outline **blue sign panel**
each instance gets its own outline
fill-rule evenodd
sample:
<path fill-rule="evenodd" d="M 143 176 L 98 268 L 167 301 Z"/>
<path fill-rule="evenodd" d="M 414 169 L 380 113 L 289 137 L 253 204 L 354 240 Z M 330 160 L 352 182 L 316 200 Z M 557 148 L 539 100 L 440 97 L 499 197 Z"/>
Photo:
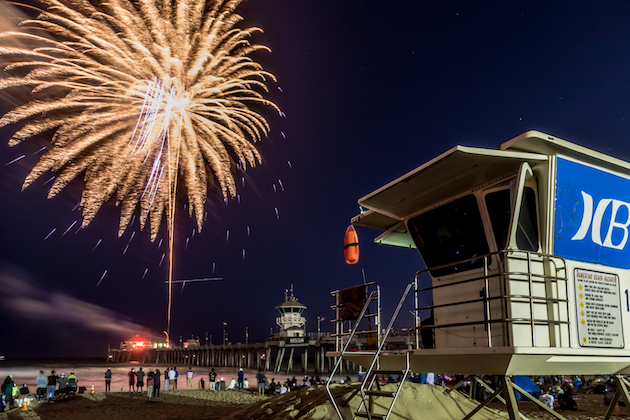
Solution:
<path fill-rule="evenodd" d="M 630 180 L 589 166 L 558 157 L 557 162 L 554 238 L 554 254 L 568 259 L 628 269 L 630 265 L 630 242 L 629 237 L 630 215 Z"/>

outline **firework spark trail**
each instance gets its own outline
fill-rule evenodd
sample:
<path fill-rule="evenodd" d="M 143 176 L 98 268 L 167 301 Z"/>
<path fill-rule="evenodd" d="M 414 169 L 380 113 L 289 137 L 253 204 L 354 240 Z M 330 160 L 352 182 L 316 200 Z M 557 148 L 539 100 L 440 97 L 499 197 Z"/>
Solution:
<path fill-rule="evenodd" d="M 149 82 L 140 113 L 141 117 L 137 121 L 136 125 L 130 139 L 130 145 L 136 137 L 135 134 L 139 127 L 141 127 L 140 133 L 137 139 L 134 143 L 134 148 L 131 153 L 132 157 L 144 150 L 158 117 L 160 110 L 160 104 L 164 95 L 164 85 L 155 78 Z"/>
<path fill-rule="evenodd" d="M 5 164 L 5 166 L 8 166 L 24 158 L 25 156 L 26 155 L 22 155 L 17 158 L 16 158 Z"/>
<path fill-rule="evenodd" d="M 66 235 L 70 229 L 77 223 L 76 219 L 63 233 L 61 236 L 62 236 L 62 237 Z"/>
<path fill-rule="evenodd" d="M 47 237 L 44 238 L 44 241 L 48 239 L 56 230 L 56 228 L 53 228 L 49 234 L 45 236 Z"/>
<path fill-rule="evenodd" d="M 92 250 L 93 253 L 100 244 L 101 244 L 102 240 L 103 239 L 99 239 L 96 244 Z"/>
<path fill-rule="evenodd" d="M 109 1 L 41 0 L 44 7 L 38 18 L 26 20 L 18 29 L 0 34 L 0 89 L 29 88 L 33 94 L 0 118 L 0 127 L 16 126 L 8 145 L 13 146 L 46 132 L 54 132 L 51 143 L 24 182 L 23 189 L 48 172 L 56 173 L 47 197 L 55 196 L 77 177 L 83 179 L 84 189 L 81 200 L 84 228 L 92 221 L 103 204 L 114 196 L 121 211 L 118 233 L 121 237 L 137 212 L 141 230 L 148 224 L 154 242 L 165 213 L 169 245 L 169 268 L 172 277 L 176 187 L 180 180 L 199 231 L 207 217 L 204 211 L 209 185 L 217 185 L 225 199 L 237 196 L 232 168 L 237 165 L 240 171 L 260 163 L 261 158 L 255 144 L 270 132 L 267 120 L 251 106 L 264 105 L 285 116 L 273 102 L 265 98 L 268 81 L 276 78 L 250 57 L 253 52 L 269 48 L 249 42 L 251 37 L 259 28 L 240 29 L 236 26 L 242 19 L 235 11 L 242 0 L 201 0 Z M 170 327 L 170 289 L 169 285 L 168 323 Z M 22 41 L 18 46 L 7 44 L 15 40 Z"/>
<path fill-rule="evenodd" d="M 96 286 L 97 287 L 99 286 L 106 275 L 108 271 L 107 268 L 103 273 L 101 277 Z"/>

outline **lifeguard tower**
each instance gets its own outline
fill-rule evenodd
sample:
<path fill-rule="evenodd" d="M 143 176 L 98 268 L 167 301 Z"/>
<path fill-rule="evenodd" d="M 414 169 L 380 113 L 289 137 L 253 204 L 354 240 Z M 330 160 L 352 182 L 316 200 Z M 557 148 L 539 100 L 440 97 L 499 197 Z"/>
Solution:
<path fill-rule="evenodd" d="M 630 373 L 630 302 L 628 295 L 630 286 L 630 163 L 537 131 L 529 131 L 493 149 L 457 146 L 359 200 L 363 212 L 352 219 L 352 224 L 383 230 L 374 242 L 417 249 L 428 269 L 418 272 L 401 300 L 393 321 L 408 291 L 414 291 L 417 328 L 416 349 L 405 352 L 387 352 L 383 346 L 389 327 L 377 351 L 351 352 L 345 347 L 338 355 L 371 370 L 386 370 L 503 375 L 503 385 L 483 405 L 502 393 L 511 419 L 519 418 L 513 390 L 524 391 L 511 382 L 510 375 L 560 375 L 564 374 L 615 375 L 618 391 L 606 415 L 609 419 L 620 395 L 630 407 L 629 384 L 619 374 Z M 365 409 L 356 416 L 372 418 L 387 418 L 370 411 L 366 401 L 372 381 L 366 379 L 361 389 Z M 434 316 L 431 325 L 420 324 L 419 317 Z"/>

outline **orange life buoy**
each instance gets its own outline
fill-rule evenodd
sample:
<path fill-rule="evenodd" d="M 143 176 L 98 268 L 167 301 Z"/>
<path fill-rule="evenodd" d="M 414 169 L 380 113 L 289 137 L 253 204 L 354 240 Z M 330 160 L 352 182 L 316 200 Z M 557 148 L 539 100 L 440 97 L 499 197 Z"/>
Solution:
<path fill-rule="evenodd" d="M 345 262 L 350 265 L 355 264 L 359 261 L 359 245 L 358 236 L 354 228 L 351 224 L 347 229 L 344 239 L 344 254 Z"/>

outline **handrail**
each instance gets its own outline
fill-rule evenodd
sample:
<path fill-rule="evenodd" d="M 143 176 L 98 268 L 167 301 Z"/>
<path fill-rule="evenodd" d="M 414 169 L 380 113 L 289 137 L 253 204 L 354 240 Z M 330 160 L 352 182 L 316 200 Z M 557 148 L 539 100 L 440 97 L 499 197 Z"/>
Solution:
<path fill-rule="evenodd" d="M 414 290 L 417 293 L 446 287 L 450 287 L 471 282 L 483 280 L 487 276 L 478 276 L 480 277 L 469 278 L 464 280 L 453 281 L 446 283 Z M 503 276 L 528 276 L 530 273 L 523 271 L 505 271 L 505 272 L 488 275 L 487 277 L 491 278 Z M 532 276 L 536 278 L 540 284 L 546 280 L 558 281 L 559 280 L 566 280 L 566 278 L 542 274 L 532 273 Z M 520 281 L 524 282 L 529 280 L 526 279 L 512 278 L 511 281 Z M 429 269 L 416 272 L 416 275 L 427 273 Z M 555 256 L 549 255 L 555 258 L 560 258 Z"/>
<path fill-rule="evenodd" d="M 566 325 L 568 330 L 568 340 L 572 343 L 571 319 L 572 315 L 569 306 L 570 299 L 566 265 L 564 258 L 553 255 L 521 250 L 504 250 L 419 271 L 414 276 L 415 292 L 415 312 L 465 305 L 474 304 L 483 304 L 484 319 L 472 321 L 468 320 L 460 322 L 456 319 L 448 323 L 423 326 L 416 314 L 416 331 L 475 325 L 485 325 L 488 347 L 492 347 L 492 337 L 491 326 L 498 323 L 518 325 L 530 324 L 532 346 L 537 346 L 535 327 L 545 325 Z M 463 300 L 442 302 L 420 307 L 419 296 L 421 292 L 427 292 L 472 282 L 482 282 L 483 290 L 478 299 L 471 296 Z M 483 258 L 483 265 L 470 270 L 473 278 L 458 278 L 435 282 L 429 287 L 419 288 L 420 275 L 429 274 L 434 270 Z M 560 312 L 555 316 L 540 317 L 535 315 L 535 305 L 545 305 L 549 307 L 557 307 Z M 520 302 L 528 305 L 529 311 L 519 316 L 511 316 L 511 305 Z M 491 302 L 503 302 L 503 313 L 497 318 L 492 319 Z M 535 293 L 534 286 L 548 284 L 552 291 Z M 490 269 L 489 265 L 492 255 L 499 255 L 495 260 L 499 263 Z M 515 284 L 521 284 L 526 288 L 520 293 L 513 289 Z M 416 347 L 420 348 L 421 335 L 416 332 Z M 561 341 L 567 336 L 560 333 L 559 337 Z M 495 287 L 495 294 L 490 290 Z M 514 262 L 520 266 L 513 266 Z"/>
<path fill-rule="evenodd" d="M 351 341 L 352 336 L 355 334 L 358 327 L 360 323 L 372 300 L 373 295 L 378 291 L 372 291 L 369 296 L 364 305 L 360 314 L 355 323 L 351 333 L 333 369 L 328 378 L 326 385 L 326 391 L 340 420 L 343 420 L 343 417 L 340 411 L 330 390 L 330 386 L 331 382 L 339 367 L 343 361 L 343 355 L 347 350 Z"/>
<path fill-rule="evenodd" d="M 402 387 L 408 376 L 410 371 L 410 354 L 411 353 L 407 352 L 406 357 L 406 369 L 403 376 L 400 380 L 400 387 Z M 385 418 L 388 419 L 395 405 L 400 392 L 396 392 L 396 393 L 392 402 L 388 410 L 388 412 Z M 397 390 L 400 391 L 400 388 Z"/>
<path fill-rule="evenodd" d="M 537 303 L 565 303 L 570 301 L 569 299 L 565 299 L 548 297 L 533 296 L 529 295 L 517 294 L 506 294 L 485 298 L 473 299 L 464 301 L 460 301 L 448 303 L 437 305 L 433 305 L 415 308 L 418 310 L 424 310 L 434 308 L 439 308 L 459 305 L 483 302 L 504 299 L 518 300 L 519 299 L 527 300 L 532 299 Z"/>
<path fill-rule="evenodd" d="M 383 351 L 388 336 L 407 296 L 411 288 L 414 284 L 414 282 L 410 282 L 407 286 L 399 302 L 387 328 L 382 340 L 370 365 L 365 374 L 365 379 L 369 378 L 375 366 L 379 360 L 379 356 Z M 361 405 L 359 407 L 359 411 L 365 402 L 365 388 L 368 381 L 364 380 L 361 385 L 360 390 L 362 401 Z M 407 364 L 405 374 L 405 378 L 409 371 L 409 358 L 407 355 Z M 371 414 L 367 410 L 368 420 L 371 420 Z M 390 407 L 390 413 L 392 408 L 395 401 L 394 401 Z M 374 382 L 370 381 L 370 385 Z"/>
<path fill-rule="evenodd" d="M 420 330 L 424 330 L 455 327 L 462 326 L 468 326 L 484 324 L 488 323 L 495 324 L 500 323 L 511 322 L 519 324 L 531 323 L 532 321 L 537 324 L 544 325 L 548 324 L 555 325 L 569 325 L 569 321 L 549 320 L 543 320 L 532 318 L 502 318 L 497 320 L 489 320 L 471 321 L 455 323 L 443 324 L 428 325 L 419 327 Z"/>
<path fill-rule="evenodd" d="M 361 285 L 366 286 L 376 285 L 379 283 L 375 281 L 371 281 L 363 284 Z M 332 296 L 339 293 L 341 291 L 345 289 L 339 289 L 337 290 L 331 291 L 330 294 Z"/>

